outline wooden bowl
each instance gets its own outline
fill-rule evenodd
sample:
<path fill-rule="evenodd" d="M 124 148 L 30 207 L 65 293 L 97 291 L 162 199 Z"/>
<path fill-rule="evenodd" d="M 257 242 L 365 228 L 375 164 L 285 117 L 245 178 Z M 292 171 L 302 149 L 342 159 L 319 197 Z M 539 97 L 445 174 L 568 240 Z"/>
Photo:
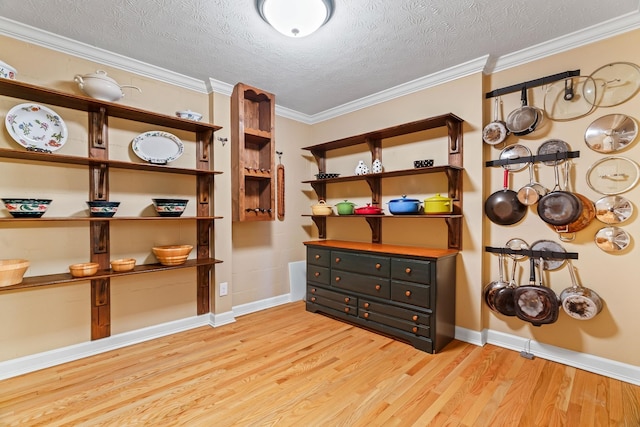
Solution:
<path fill-rule="evenodd" d="M 4 260 L 0 260 L 0 287 L 13 285 L 21 283 L 23 279 L 23 276 L 29 266 L 29 261 L 24 259 L 8 259 Z"/>
<path fill-rule="evenodd" d="M 191 245 L 169 245 L 165 246 L 157 246 L 152 248 L 154 255 L 159 258 L 160 257 L 188 256 L 191 251 L 194 247 Z"/>
<path fill-rule="evenodd" d="M 99 267 L 98 263 L 87 262 L 89 263 L 82 263 L 70 265 L 69 269 L 73 277 L 82 277 L 91 276 L 97 273 Z"/>
<path fill-rule="evenodd" d="M 173 266 L 180 265 L 184 264 L 187 261 L 188 257 L 188 253 L 187 255 L 169 256 L 156 256 L 161 264 L 167 266 Z"/>
<path fill-rule="evenodd" d="M 136 262 L 136 260 L 132 258 L 125 258 L 127 259 L 122 259 L 112 260 L 111 263 L 111 267 L 113 271 L 120 272 L 128 271 L 132 270 L 135 266 Z"/>

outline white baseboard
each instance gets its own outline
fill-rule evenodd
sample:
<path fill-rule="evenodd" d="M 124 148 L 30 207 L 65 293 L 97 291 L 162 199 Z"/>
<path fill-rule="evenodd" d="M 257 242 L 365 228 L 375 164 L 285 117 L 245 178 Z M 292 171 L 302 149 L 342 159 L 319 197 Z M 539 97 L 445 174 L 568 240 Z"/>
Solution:
<path fill-rule="evenodd" d="M 209 315 L 201 315 L 131 331 L 93 341 L 85 342 L 18 358 L 0 362 L 0 380 L 9 378 L 91 356 L 135 344 L 210 324 Z"/>
<path fill-rule="evenodd" d="M 256 312 L 288 303 L 292 301 L 290 293 L 266 299 L 233 307 L 233 313 L 236 317 Z"/>
<path fill-rule="evenodd" d="M 231 312 L 196 316 L 124 333 L 98 340 L 73 345 L 40 353 L 0 362 L 0 380 L 9 378 L 98 354 L 206 325 L 217 327 L 235 322 L 236 317 L 278 306 L 292 301 L 291 293 L 234 307 Z M 455 338 L 461 341 L 480 346 L 488 343 L 518 352 L 526 349 L 535 356 L 636 385 L 640 385 L 640 367 L 565 349 L 504 333 L 490 330 L 475 331 L 459 327 L 455 327 Z"/>
<path fill-rule="evenodd" d="M 636 385 L 640 385 L 640 367 L 615 361 L 584 353 L 573 351 L 504 333 L 485 329 L 479 332 L 459 327 L 455 327 L 455 338 L 462 341 L 481 346 L 487 343 L 519 352 L 525 350 L 537 357 L 563 364 Z"/>

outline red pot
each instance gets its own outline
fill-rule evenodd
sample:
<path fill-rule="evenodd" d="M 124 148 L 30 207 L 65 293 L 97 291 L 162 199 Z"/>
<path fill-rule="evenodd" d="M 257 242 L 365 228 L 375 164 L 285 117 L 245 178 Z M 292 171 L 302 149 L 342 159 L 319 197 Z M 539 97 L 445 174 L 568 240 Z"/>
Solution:
<path fill-rule="evenodd" d="M 364 215 L 379 215 L 383 214 L 382 209 L 378 207 L 374 206 L 373 206 L 369 203 L 368 202 L 366 207 L 360 207 L 355 209 L 354 212 L 355 214 Z"/>

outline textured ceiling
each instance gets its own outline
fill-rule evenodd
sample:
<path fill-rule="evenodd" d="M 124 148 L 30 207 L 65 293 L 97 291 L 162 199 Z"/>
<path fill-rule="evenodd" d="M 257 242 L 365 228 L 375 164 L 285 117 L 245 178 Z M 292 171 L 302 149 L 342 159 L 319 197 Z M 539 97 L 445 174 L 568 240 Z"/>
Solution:
<path fill-rule="evenodd" d="M 309 116 L 487 55 L 495 62 L 500 57 L 637 12 L 639 8 L 638 0 L 358 0 L 334 0 L 336 7 L 332 19 L 316 33 L 301 39 L 288 38 L 274 31 L 259 16 L 252 0 L 0 0 L 0 16 L 158 67 L 205 81 L 211 78 L 232 85 L 240 81 L 275 93 L 278 105 Z"/>

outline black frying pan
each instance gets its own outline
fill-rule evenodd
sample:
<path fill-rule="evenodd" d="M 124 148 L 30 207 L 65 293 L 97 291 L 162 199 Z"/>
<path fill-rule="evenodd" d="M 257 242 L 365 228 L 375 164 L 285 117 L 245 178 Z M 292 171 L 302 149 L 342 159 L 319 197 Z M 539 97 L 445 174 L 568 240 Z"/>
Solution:
<path fill-rule="evenodd" d="M 484 208 L 486 216 L 494 223 L 500 225 L 512 225 L 522 220 L 527 212 L 527 207 L 518 200 L 516 192 L 508 188 L 508 179 L 509 171 L 505 168 L 503 178 L 503 189 L 495 192 L 489 196 L 485 202 Z"/>

